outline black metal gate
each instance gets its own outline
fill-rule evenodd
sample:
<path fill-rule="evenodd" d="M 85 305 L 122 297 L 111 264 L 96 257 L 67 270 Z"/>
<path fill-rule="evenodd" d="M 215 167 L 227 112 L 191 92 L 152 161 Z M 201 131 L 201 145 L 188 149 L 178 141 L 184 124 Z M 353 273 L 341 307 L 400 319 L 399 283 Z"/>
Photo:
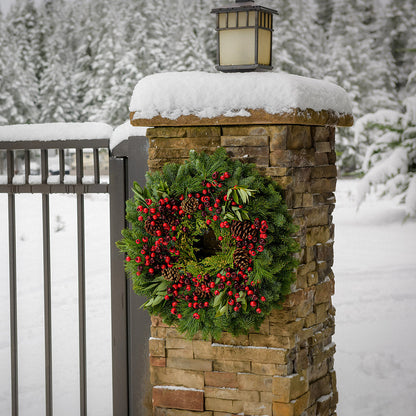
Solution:
<path fill-rule="evenodd" d="M 46 415 L 51 416 L 53 411 L 52 398 L 53 383 L 52 376 L 51 286 L 50 225 L 50 213 L 49 194 L 76 193 L 77 203 L 78 310 L 79 324 L 79 378 L 80 416 L 87 416 L 87 381 L 85 270 L 85 232 L 84 195 L 91 193 L 110 193 L 111 283 L 113 416 L 135 416 L 148 414 L 150 408 L 146 401 L 146 389 L 148 385 L 147 350 L 147 340 L 149 336 L 149 317 L 139 308 L 141 299 L 134 295 L 124 273 L 123 256 L 116 248 L 114 243 L 121 238 L 120 230 L 125 227 L 124 214 L 125 202 L 134 179 L 143 183 L 147 157 L 147 140 L 143 137 L 130 138 L 115 148 L 109 158 L 109 181 L 103 181 L 100 163 L 100 151 L 109 152 L 109 139 L 81 140 L 62 140 L 44 141 L 0 141 L 0 151 L 6 152 L 7 179 L 0 184 L 0 193 L 8 193 L 9 276 L 10 298 L 11 401 L 12 416 L 19 415 L 18 345 L 17 322 L 16 247 L 16 208 L 15 195 L 23 193 L 42 194 L 44 329 L 45 361 L 45 383 Z M 48 161 L 48 151 L 56 152 L 59 162 L 59 169 L 52 181 Z M 69 150 L 74 154 L 74 165 L 73 180 L 69 181 L 65 165 L 65 156 Z M 31 156 L 34 152 L 40 154 L 40 171 L 36 178 L 31 177 Z M 85 177 L 84 153 L 88 149 L 92 160 L 89 180 Z M 18 152 L 22 157 L 22 173 L 17 181 L 16 156 Z"/>

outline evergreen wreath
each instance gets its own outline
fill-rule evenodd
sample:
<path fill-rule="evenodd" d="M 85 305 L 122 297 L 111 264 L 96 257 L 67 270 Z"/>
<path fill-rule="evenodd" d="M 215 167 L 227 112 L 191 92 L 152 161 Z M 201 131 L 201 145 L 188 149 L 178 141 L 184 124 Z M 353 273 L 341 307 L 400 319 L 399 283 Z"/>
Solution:
<path fill-rule="evenodd" d="M 270 179 L 259 174 L 254 165 L 231 160 L 223 149 L 218 149 L 213 155 L 190 151 L 190 159 L 183 164 L 165 164 L 161 172 L 147 173 L 146 187 L 142 189 L 136 182 L 133 187 L 134 197 L 127 202 L 127 219 L 132 228 L 123 230 L 123 239 L 117 243 L 120 250 L 126 253 L 125 266 L 132 279 L 134 292 L 149 299 L 142 305 L 153 315 L 161 316 L 166 324 L 173 325 L 190 337 L 201 331 L 204 339 L 211 335 L 215 338 L 224 330 L 236 335 L 246 333 L 252 327 L 258 329 L 267 314 L 274 308 L 280 306 L 294 279 L 294 269 L 297 263 L 293 255 L 299 247 L 291 235 L 296 231 L 278 186 Z"/>

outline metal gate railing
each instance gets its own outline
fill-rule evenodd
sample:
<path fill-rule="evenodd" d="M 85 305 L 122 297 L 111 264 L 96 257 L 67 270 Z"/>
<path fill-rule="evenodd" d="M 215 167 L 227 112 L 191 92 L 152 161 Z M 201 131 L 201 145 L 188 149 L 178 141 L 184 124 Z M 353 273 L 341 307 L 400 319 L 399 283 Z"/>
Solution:
<path fill-rule="evenodd" d="M 109 138 L 90 140 L 28 141 L 0 141 L 0 150 L 6 151 L 7 179 L 0 182 L 0 193 L 8 193 L 9 275 L 10 303 L 11 395 L 12 416 L 17 416 L 19 412 L 18 400 L 19 394 L 18 365 L 16 256 L 16 210 L 15 195 L 22 193 L 42 194 L 43 250 L 44 338 L 45 348 L 45 382 L 46 416 L 53 416 L 52 391 L 53 387 L 52 370 L 51 290 L 50 225 L 50 215 L 49 194 L 70 193 L 77 195 L 78 296 L 79 338 L 80 416 L 87 416 L 87 401 L 86 312 L 85 279 L 85 230 L 84 195 L 90 193 L 108 193 L 110 197 L 111 280 L 111 290 L 113 398 L 113 416 L 124 415 L 137 416 L 147 414 L 145 403 L 145 393 L 148 374 L 147 367 L 147 343 L 149 328 L 149 318 L 139 307 L 141 300 L 134 295 L 124 274 L 123 257 L 116 248 L 114 243 L 121 238 L 120 232 L 125 226 L 124 213 L 125 201 L 128 196 L 133 180 L 143 181 L 146 168 L 147 150 L 145 138 L 131 138 L 116 147 L 109 161 L 109 181 L 105 181 L 101 172 L 100 148 L 109 153 Z M 52 175 L 48 166 L 48 151 L 56 151 L 60 166 Z M 35 152 L 40 153 L 40 170 L 31 175 L 31 155 Z M 91 157 L 90 176 L 85 176 L 84 154 L 87 148 Z M 23 153 L 22 174 L 16 175 L 16 153 Z M 73 172 L 68 172 L 65 159 L 70 151 L 74 157 Z"/>

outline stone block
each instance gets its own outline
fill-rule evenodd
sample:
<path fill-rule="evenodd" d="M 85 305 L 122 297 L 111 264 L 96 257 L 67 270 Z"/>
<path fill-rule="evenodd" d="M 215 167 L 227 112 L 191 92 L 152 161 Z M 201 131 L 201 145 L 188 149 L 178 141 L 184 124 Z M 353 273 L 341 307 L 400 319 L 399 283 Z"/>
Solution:
<path fill-rule="evenodd" d="M 243 404 L 243 411 L 245 415 L 271 415 L 272 411 L 272 403 L 270 402 L 258 402 L 250 401 L 246 400 Z"/>
<path fill-rule="evenodd" d="M 196 413 L 192 411 L 179 410 L 175 409 L 158 408 L 154 408 L 154 416 L 196 416 Z M 213 416 L 213 412 L 211 411 L 204 411 L 202 412 L 198 412 L 197 415 L 200 416 Z M 165 412 L 161 414 L 160 414 L 156 412 L 158 410 L 162 410 Z"/>
<path fill-rule="evenodd" d="M 169 349 L 192 349 L 192 341 L 182 338 L 169 336 L 166 340 L 166 348 Z"/>
<path fill-rule="evenodd" d="M 224 147 L 266 147 L 268 152 L 269 140 L 269 136 L 221 136 L 221 146 Z"/>
<path fill-rule="evenodd" d="M 306 245 L 309 247 L 313 246 L 319 243 L 326 243 L 331 237 L 331 231 L 329 226 L 320 226 L 316 227 L 311 227 L 307 229 L 306 238 Z"/>
<path fill-rule="evenodd" d="M 327 165 L 325 166 L 317 166 L 312 168 L 311 175 L 312 178 L 333 178 L 337 177 L 337 169 L 335 165 Z"/>
<path fill-rule="evenodd" d="M 166 357 L 166 344 L 165 339 L 159 338 L 150 338 L 149 341 L 149 354 L 155 357 Z"/>
<path fill-rule="evenodd" d="M 315 156 L 315 165 L 319 166 L 320 165 L 328 165 L 329 161 L 328 154 L 326 153 L 316 153 Z"/>
<path fill-rule="evenodd" d="M 194 356 L 192 349 L 188 348 L 190 349 L 168 349 L 166 352 L 168 358 L 183 358 L 192 359 Z"/>
<path fill-rule="evenodd" d="M 243 346 L 248 346 L 249 344 L 249 339 L 248 335 L 244 335 L 234 336 L 231 333 L 223 332 L 220 337 L 216 342 L 220 344 Z"/>
<path fill-rule="evenodd" d="M 166 327 L 152 326 L 151 325 L 150 331 L 151 337 L 156 338 L 165 338 L 167 329 Z"/>
<path fill-rule="evenodd" d="M 274 400 L 280 402 L 288 403 L 292 400 L 296 399 L 301 396 L 308 391 L 309 384 L 307 378 L 303 375 L 298 374 L 294 374 L 286 377 L 273 377 L 272 392 L 274 396 Z"/>
<path fill-rule="evenodd" d="M 309 227 L 321 226 L 325 225 L 329 225 L 329 208 L 326 204 L 326 206 L 314 207 L 308 208 L 304 208 L 304 214 L 306 218 L 306 226 Z"/>
<path fill-rule="evenodd" d="M 187 133 L 187 131 L 185 127 L 156 127 L 152 128 L 148 128 L 146 132 L 146 136 L 149 138 L 159 137 L 164 138 L 181 138 L 186 137 Z"/>
<path fill-rule="evenodd" d="M 213 361 L 213 371 L 224 372 L 250 372 L 250 362 L 246 361 L 243 362 L 239 361 L 228 361 L 217 360 Z"/>
<path fill-rule="evenodd" d="M 314 381 L 323 377 L 327 374 L 328 370 L 327 360 L 323 360 L 325 361 L 313 363 L 308 370 L 308 378 L 310 383 L 314 382 Z"/>
<path fill-rule="evenodd" d="M 204 411 L 204 392 L 202 391 L 180 389 L 164 388 L 161 386 L 155 386 L 152 391 L 152 402 L 154 407 L 162 407 L 180 409 L 194 411 Z"/>
<path fill-rule="evenodd" d="M 269 335 L 257 334 L 249 334 L 250 345 L 255 346 L 263 347 L 286 348 L 293 348 L 294 340 L 288 336 Z"/>
<path fill-rule="evenodd" d="M 258 167 L 259 172 L 263 174 L 264 175 L 274 177 L 286 176 L 290 174 L 290 169 L 285 167 Z"/>
<path fill-rule="evenodd" d="M 251 364 L 251 368 L 249 372 L 253 373 L 254 374 L 268 376 L 272 376 L 276 375 L 277 369 L 276 364 L 260 363 L 252 362 Z"/>
<path fill-rule="evenodd" d="M 327 127 L 319 126 L 315 126 L 317 127 L 312 127 L 312 132 L 313 138 L 315 142 L 322 142 L 329 141 L 330 139 L 330 129 Z"/>
<path fill-rule="evenodd" d="M 270 133 L 270 151 L 279 150 L 285 150 L 287 145 L 287 139 L 289 127 L 287 126 L 270 126 L 268 129 Z"/>
<path fill-rule="evenodd" d="M 309 398 L 309 391 L 299 398 L 289 403 L 285 403 L 275 402 L 273 404 L 273 416 L 301 416 L 308 406 Z"/>
<path fill-rule="evenodd" d="M 217 136 L 220 137 L 221 135 L 221 127 L 217 126 L 197 126 L 193 127 L 186 127 L 186 136 L 189 137 L 206 137 L 204 136 L 211 137 Z"/>
<path fill-rule="evenodd" d="M 312 179 L 311 182 L 311 192 L 314 193 L 330 193 L 335 192 L 336 188 L 336 182 L 337 182 L 336 178 L 320 178 L 318 179 Z"/>
<path fill-rule="evenodd" d="M 202 372 L 190 371 L 184 370 L 165 367 L 150 367 L 150 378 L 151 384 L 156 385 L 168 385 L 181 386 L 189 388 L 203 389 L 204 385 L 204 373 Z"/>
<path fill-rule="evenodd" d="M 236 400 L 227 400 L 216 398 L 205 398 L 205 409 L 214 411 L 214 415 L 217 416 L 217 412 L 225 412 L 234 413 L 238 413 L 242 412 L 243 408 L 243 402 Z"/>
<path fill-rule="evenodd" d="M 151 355 L 149 356 L 150 364 L 151 366 L 158 367 L 166 367 L 166 365 L 167 359 L 164 357 L 155 357 Z"/>
<path fill-rule="evenodd" d="M 309 385 L 309 390 L 310 394 L 309 401 L 309 405 L 311 405 L 317 401 L 317 399 L 321 397 L 321 396 L 328 395 L 331 391 L 332 390 L 330 377 L 329 374 L 313 382 Z"/>
<path fill-rule="evenodd" d="M 151 318 L 151 321 L 152 327 L 163 327 L 167 328 L 170 326 L 163 322 L 162 318 L 158 316 L 154 316 L 152 314 Z"/>
<path fill-rule="evenodd" d="M 202 371 L 212 371 L 212 361 L 208 360 L 204 360 L 184 358 L 180 358 L 176 357 L 175 358 L 167 357 L 167 367 L 187 370 Z"/>
<path fill-rule="evenodd" d="M 316 142 L 315 145 L 315 149 L 317 153 L 327 153 L 331 152 L 331 146 L 329 142 L 325 141 L 326 142 Z"/>
<path fill-rule="evenodd" d="M 282 168 L 287 167 L 291 167 L 292 165 L 292 152 L 288 150 L 275 150 L 270 152 L 270 166 L 274 167 L 278 167 Z"/>
<path fill-rule="evenodd" d="M 237 378 L 237 374 L 229 372 L 220 372 L 215 371 L 211 372 L 205 372 L 205 385 L 208 386 L 224 388 L 238 388 Z"/>
<path fill-rule="evenodd" d="M 269 135 L 269 126 L 257 125 L 247 125 L 243 126 L 222 126 L 222 134 L 225 136 L 245 136 L 249 135 L 258 136 L 262 136 Z"/>
<path fill-rule="evenodd" d="M 315 286 L 315 303 L 317 304 L 329 302 L 331 299 L 331 297 L 334 293 L 334 280 L 330 279 L 328 280 L 323 282 Z"/>
<path fill-rule="evenodd" d="M 240 390 L 236 388 L 226 388 L 210 387 L 206 386 L 204 391 L 205 393 L 205 397 L 209 397 L 230 400 L 234 400 L 249 401 L 258 402 L 260 397 L 259 391 L 246 391 Z"/>
<path fill-rule="evenodd" d="M 253 374 L 241 373 L 237 373 L 237 385 L 240 390 L 244 390 L 265 391 L 272 392 L 272 382 L 273 378 L 270 376 L 266 376 Z"/>
<path fill-rule="evenodd" d="M 312 144 L 311 131 L 311 127 L 307 126 L 294 125 L 290 127 L 289 132 L 287 138 L 287 149 L 295 150 L 306 149 L 311 148 Z"/>
<path fill-rule="evenodd" d="M 221 141 L 219 137 L 188 137 L 184 138 L 153 138 L 149 139 L 149 149 L 169 149 L 174 150 L 183 149 L 187 149 L 189 155 L 189 150 L 193 149 L 208 148 L 215 148 L 221 146 Z"/>

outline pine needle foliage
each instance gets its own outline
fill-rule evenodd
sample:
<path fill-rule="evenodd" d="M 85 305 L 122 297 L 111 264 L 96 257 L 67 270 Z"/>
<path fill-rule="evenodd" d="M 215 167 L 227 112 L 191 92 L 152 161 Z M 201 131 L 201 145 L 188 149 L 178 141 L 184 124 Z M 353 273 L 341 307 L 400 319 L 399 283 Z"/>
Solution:
<path fill-rule="evenodd" d="M 143 306 L 153 315 L 161 316 L 166 324 L 174 325 L 191 339 L 199 331 L 205 339 L 210 336 L 218 337 L 223 330 L 236 335 L 245 334 L 252 328 L 258 329 L 266 316 L 275 308 L 280 307 L 294 280 L 294 270 L 297 265 L 294 255 L 299 248 L 292 236 L 296 230 L 278 187 L 270 178 L 262 176 L 253 165 L 231 160 L 223 149 L 219 149 L 212 155 L 191 151 L 189 159 L 184 165 L 166 164 L 162 171 L 146 174 L 146 188 L 134 185 L 134 197 L 126 203 L 126 217 L 131 227 L 122 231 L 123 237 L 117 244 L 120 250 L 126 253 L 125 267 L 132 281 L 134 292 L 149 298 Z M 188 199 L 198 199 L 198 210 L 188 214 L 181 209 Z M 243 232 L 242 236 L 231 235 L 230 224 L 239 221 L 243 224 L 238 228 L 250 227 Z M 179 270 L 179 278 L 175 281 L 167 279 L 167 270 L 172 268 Z M 249 266 L 238 260 L 237 247 L 241 256 L 246 256 Z M 211 241 L 208 245 L 205 241 L 209 234 Z"/>

